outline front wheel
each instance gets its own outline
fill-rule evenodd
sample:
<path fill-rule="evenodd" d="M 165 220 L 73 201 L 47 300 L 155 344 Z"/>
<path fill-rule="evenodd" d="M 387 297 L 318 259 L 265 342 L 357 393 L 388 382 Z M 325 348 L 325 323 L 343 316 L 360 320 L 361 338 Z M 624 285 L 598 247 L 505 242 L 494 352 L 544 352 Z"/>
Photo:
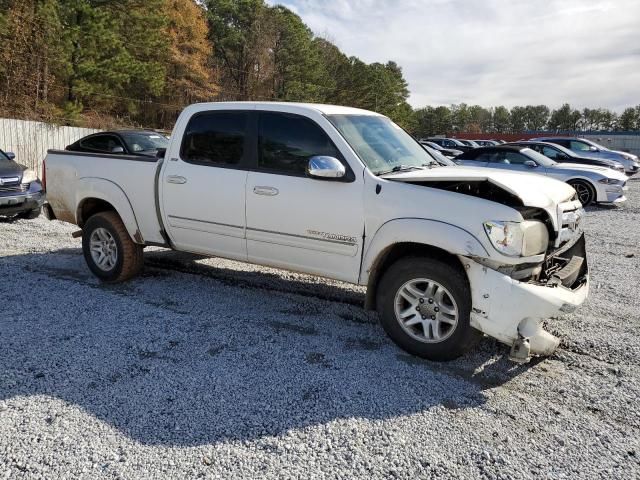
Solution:
<path fill-rule="evenodd" d="M 94 275 L 104 282 L 109 283 L 123 282 L 134 277 L 141 271 L 143 264 L 143 247 L 132 241 L 122 221 L 116 212 L 109 211 L 99 213 L 91 216 L 84 226 L 82 240 L 84 256 L 88 266 Z"/>
<path fill-rule="evenodd" d="M 587 182 L 583 180 L 569 180 L 567 183 L 575 189 L 577 193 L 579 200 L 584 207 L 591 205 L 595 201 L 596 195 L 595 188 Z"/>
<path fill-rule="evenodd" d="M 424 257 L 411 257 L 399 260 L 386 271 L 379 285 L 378 294 L 378 309 L 383 327 L 392 340 L 408 353 L 435 361 L 443 361 L 455 359 L 467 351 L 482 334 L 470 325 L 471 295 L 467 278 L 463 271 L 440 261 Z"/>

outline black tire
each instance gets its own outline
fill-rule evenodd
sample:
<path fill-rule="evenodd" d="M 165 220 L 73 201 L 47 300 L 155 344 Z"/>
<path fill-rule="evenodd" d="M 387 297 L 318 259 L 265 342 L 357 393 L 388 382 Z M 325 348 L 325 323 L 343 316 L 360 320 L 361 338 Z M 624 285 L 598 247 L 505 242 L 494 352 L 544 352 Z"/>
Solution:
<path fill-rule="evenodd" d="M 86 263 L 93 274 L 105 283 L 117 283 L 126 281 L 138 275 L 142 269 L 144 261 L 143 252 L 143 247 L 133 242 L 118 214 L 112 211 L 98 213 L 91 216 L 84 226 L 82 239 L 83 251 Z M 114 240 L 116 252 L 116 260 L 113 266 L 107 269 L 100 266 L 93 258 L 90 245 L 93 233 L 99 229 L 106 229 Z"/>
<path fill-rule="evenodd" d="M 18 218 L 27 220 L 31 220 L 35 219 L 39 217 L 42 211 L 42 207 L 38 207 L 38 208 L 27 211 L 19 214 Z"/>
<path fill-rule="evenodd" d="M 407 257 L 396 262 L 384 274 L 379 284 L 377 295 L 377 307 L 384 330 L 400 348 L 413 355 L 435 361 L 446 361 L 454 359 L 467 352 L 482 335 L 479 331 L 470 326 L 471 295 L 467 277 L 461 269 L 428 257 Z M 403 286 L 409 282 L 418 279 L 428 279 L 444 288 L 457 309 L 458 314 L 456 326 L 447 326 L 448 332 L 443 340 L 421 341 L 407 331 L 411 327 L 403 327 L 396 315 L 396 297 Z M 432 333 L 434 327 L 430 327 Z"/>
<path fill-rule="evenodd" d="M 582 180 L 569 180 L 567 183 L 575 189 L 578 195 L 578 197 L 584 208 L 590 205 L 595 202 L 596 196 L 596 192 L 593 186 L 589 182 Z"/>

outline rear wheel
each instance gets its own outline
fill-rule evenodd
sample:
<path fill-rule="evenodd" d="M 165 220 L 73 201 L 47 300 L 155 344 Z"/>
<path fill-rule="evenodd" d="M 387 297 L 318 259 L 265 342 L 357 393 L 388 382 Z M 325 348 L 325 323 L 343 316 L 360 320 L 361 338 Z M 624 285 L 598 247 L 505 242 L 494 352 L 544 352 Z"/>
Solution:
<path fill-rule="evenodd" d="M 592 185 L 587 182 L 583 180 L 569 180 L 567 183 L 575 189 L 577 193 L 579 201 L 581 202 L 584 207 L 591 205 L 595 201 L 596 195 L 595 190 Z"/>
<path fill-rule="evenodd" d="M 378 291 L 378 309 L 383 327 L 392 340 L 408 353 L 431 360 L 442 361 L 454 359 L 466 352 L 482 334 L 470 325 L 471 296 L 466 275 L 460 270 L 440 261 L 423 257 L 411 257 L 402 259 L 390 267 L 381 280 Z"/>
<path fill-rule="evenodd" d="M 132 241 L 122 221 L 117 213 L 110 211 L 96 214 L 89 218 L 83 229 L 83 253 L 88 266 L 92 272 L 101 280 L 108 283 L 114 283 L 126 281 L 136 276 L 141 270 L 143 266 L 143 247 Z"/>

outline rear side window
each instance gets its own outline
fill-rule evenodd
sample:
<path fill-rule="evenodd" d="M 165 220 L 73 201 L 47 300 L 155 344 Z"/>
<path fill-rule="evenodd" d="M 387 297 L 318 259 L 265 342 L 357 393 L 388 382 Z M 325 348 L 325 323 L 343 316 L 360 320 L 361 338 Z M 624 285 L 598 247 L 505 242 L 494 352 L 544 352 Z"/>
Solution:
<path fill-rule="evenodd" d="M 97 135 L 85 139 L 80 142 L 81 146 L 84 148 L 101 152 L 110 153 L 112 152 L 114 148 L 119 147 L 123 148 L 122 143 L 115 136 L 109 135 Z"/>
<path fill-rule="evenodd" d="M 589 151 L 590 149 L 590 145 L 583 142 L 577 141 L 571 141 L 570 144 L 570 149 L 576 151 Z"/>
<path fill-rule="evenodd" d="M 260 114 L 259 129 L 259 167 L 277 173 L 300 175 L 304 175 L 310 158 L 314 156 L 324 155 L 339 158 L 339 152 L 322 128 L 311 120 L 302 116 L 292 114 L 264 112 Z"/>
<path fill-rule="evenodd" d="M 235 165 L 240 163 L 245 153 L 245 139 L 247 135 L 247 128 L 249 115 L 245 112 L 206 112 L 194 115 L 189 122 L 185 131 L 181 148 L 181 158 L 187 162 L 214 166 Z"/>

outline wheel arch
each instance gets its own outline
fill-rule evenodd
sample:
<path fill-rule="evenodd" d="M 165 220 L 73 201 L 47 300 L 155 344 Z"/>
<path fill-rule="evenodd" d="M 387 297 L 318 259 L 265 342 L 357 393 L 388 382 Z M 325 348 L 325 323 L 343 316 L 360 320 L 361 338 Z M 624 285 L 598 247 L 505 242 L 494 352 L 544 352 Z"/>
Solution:
<path fill-rule="evenodd" d="M 564 182 L 571 186 L 571 182 L 580 182 L 585 184 L 591 189 L 593 196 L 591 203 L 599 202 L 600 190 L 594 180 L 584 176 L 574 176 Z"/>
<path fill-rule="evenodd" d="M 79 227 L 83 228 L 86 222 L 91 216 L 104 211 L 113 211 L 118 214 L 131 238 L 135 243 L 144 244 L 144 240 L 140 231 L 138 223 L 132 206 L 125 192 L 116 184 L 109 180 L 98 178 L 83 178 L 78 183 L 76 194 L 77 199 L 76 204 L 76 222 Z"/>
<path fill-rule="evenodd" d="M 462 228 L 439 221 L 420 219 L 399 219 L 387 223 L 378 230 L 366 252 L 361 270 L 360 284 L 367 285 L 365 304 L 366 310 L 374 310 L 376 305 L 377 289 L 380 280 L 388 268 L 401 258 L 409 256 L 423 256 L 443 261 L 465 272 L 464 267 L 458 256 L 489 256 L 487 251 L 477 238 Z"/>

